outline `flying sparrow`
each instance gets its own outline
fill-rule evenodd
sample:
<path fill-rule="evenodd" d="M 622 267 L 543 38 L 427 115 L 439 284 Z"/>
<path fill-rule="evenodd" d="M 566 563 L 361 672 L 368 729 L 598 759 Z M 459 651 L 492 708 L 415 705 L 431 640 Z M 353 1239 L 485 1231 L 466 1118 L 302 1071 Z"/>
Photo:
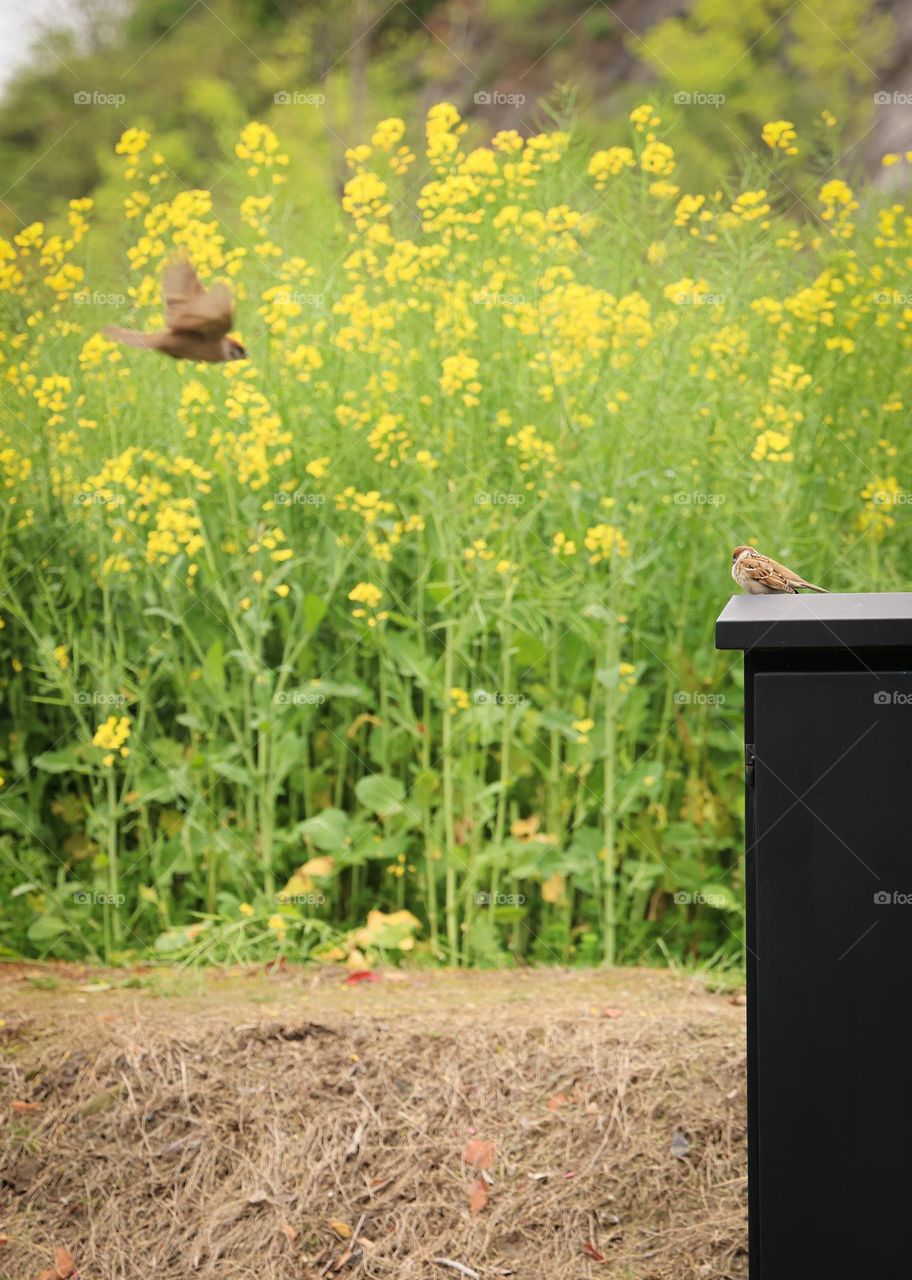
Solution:
<path fill-rule="evenodd" d="M 165 265 L 162 277 L 162 288 L 165 304 L 165 330 L 148 333 L 116 327 L 104 329 L 105 336 L 131 346 L 156 350 L 174 358 L 208 362 L 224 362 L 246 358 L 246 351 L 240 343 L 227 336 L 233 320 L 232 295 L 226 286 L 217 284 L 207 291 L 203 288 L 189 260 L 179 256 Z"/>
<path fill-rule="evenodd" d="M 747 546 L 739 546 L 734 549 L 732 556 L 732 578 L 747 594 L 767 594 L 780 593 L 795 594 L 802 589 L 826 594 L 826 589 L 808 582 L 785 566 Z"/>

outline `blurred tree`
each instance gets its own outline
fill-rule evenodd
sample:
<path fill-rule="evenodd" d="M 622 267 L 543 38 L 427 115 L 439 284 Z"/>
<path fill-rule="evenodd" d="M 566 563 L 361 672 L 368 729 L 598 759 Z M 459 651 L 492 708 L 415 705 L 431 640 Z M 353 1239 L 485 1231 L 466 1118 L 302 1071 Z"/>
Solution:
<path fill-rule="evenodd" d="M 708 139 L 719 139 L 719 122 L 712 108 L 700 100 L 703 95 L 724 95 L 722 120 L 736 151 L 738 141 L 766 160 L 759 130 L 767 119 L 789 119 L 801 127 L 818 120 L 824 108 L 837 115 L 852 142 L 869 130 L 874 113 L 873 88 L 894 39 L 894 22 L 889 12 L 874 13 L 868 0 L 810 0 L 795 4 L 788 0 L 697 0 L 687 15 L 670 17 L 656 24 L 643 39 L 629 39 L 630 49 L 653 69 L 668 97 L 692 95 L 687 129 L 691 167 L 718 174 L 719 158 Z"/>

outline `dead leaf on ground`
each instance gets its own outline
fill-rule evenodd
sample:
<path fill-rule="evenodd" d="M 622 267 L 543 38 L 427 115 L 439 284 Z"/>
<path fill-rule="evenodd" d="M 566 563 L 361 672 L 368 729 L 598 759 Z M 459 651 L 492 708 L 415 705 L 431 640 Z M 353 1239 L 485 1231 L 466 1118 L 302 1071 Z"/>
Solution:
<path fill-rule="evenodd" d="M 546 1107 L 551 1111 L 559 1111 L 570 1101 L 566 1094 L 559 1093 L 551 1097 L 548 1102 Z"/>
<path fill-rule="evenodd" d="M 462 1158 L 468 1165 L 479 1170 L 489 1170 L 493 1168 L 495 1153 L 495 1144 L 491 1141 L 480 1139 L 472 1139 L 463 1149 Z"/>
<path fill-rule="evenodd" d="M 341 1220 L 330 1220 L 329 1224 L 333 1231 L 342 1239 L 350 1239 L 353 1233 L 353 1228 L 347 1223 Z"/>
<path fill-rule="evenodd" d="M 16 1100 L 11 1103 L 12 1110 L 21 1114 L 27 1114 L 35 1112 L 40 1109 L 40 1103 L 27 1101 Z"/>
<path fill-rule="evenodd" d="M 607 1257 L 603 1254 L 590 1242 L 586 1242 L 583 1246 L 583 1250 L 584 1254 L 595 1262 L 602 1263 L 607 1261 Z"/>
<path fill-rule="evenodd" d="M 65 1249 L 59 1246 L 55 1252 L 55 1264 L 54 1268 L 46 1270 L 39 1274 L 36 1280 L 78 1280 L 79 1275 L 73 1256 Z"/>
<path fill-rule="evenodd" d="M 486 1206 L 488 1202 L 489 1194 L 488 1186 L 484 1178 L 479 1177 L 473 1184 L 470 1193 L 469 1203 L 472 1216 L 477 1216 Z"/>
<path fill-rule="evenodd" d="M 284 1221 L 280 1223 L 280 1228 L 282 1232 L 293 1246 L 295 1244 L 298 1236 L 297 1229 Z"/>
<path fill-rule="evenodd" d="M 623 1010 L 619 1008 L 609 1007 L 605 1007 L 603 1010 L 603 1016 L 609 1018 L 616 1018 L 622 1016 Z"/>

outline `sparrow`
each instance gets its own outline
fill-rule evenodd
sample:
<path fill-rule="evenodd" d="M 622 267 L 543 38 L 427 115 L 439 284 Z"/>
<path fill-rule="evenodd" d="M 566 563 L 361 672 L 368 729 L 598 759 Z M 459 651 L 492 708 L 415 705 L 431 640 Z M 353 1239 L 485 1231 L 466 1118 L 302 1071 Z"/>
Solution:
<path fill-rule="evenodd" d="M 820 593 L 827 593 L 825 589 L 807 581 L 790 569 L 749 546 L 738 546 L 732 552 L 732 578 L 747 594 L 767 594 L 780 593 L 795 594 L 802 589 Z"/>
<path fill-rule="evenodd" d="M 246 358 L 247 353 L 242 345 L 227 335 L 232 325 L 233 313 L 232 295 L 226 286 L 217 284 L 207 291 L 202 286 L 190 261 L 182 256 L 167 262 L 162 274 L 162 289 L 165 305 L 165 330 L 148 333 L 111 326 L 104 330 L 105 336 L 130 346 L 152 349 L 174 358 L 208 362 L 224 362 Z"/>

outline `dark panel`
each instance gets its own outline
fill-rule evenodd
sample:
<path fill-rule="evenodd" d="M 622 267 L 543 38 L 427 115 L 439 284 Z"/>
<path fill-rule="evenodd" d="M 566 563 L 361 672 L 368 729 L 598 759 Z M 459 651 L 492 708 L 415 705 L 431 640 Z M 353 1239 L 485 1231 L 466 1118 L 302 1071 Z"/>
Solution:
<path fill-rule="evenodd" d="M 821 594 L 749 596 L 745 594 L 732 597 L 716 622 L 716 647 L 722 649 L 763 649 L 814 648 L 823 649 L 912 647 L 912 593 L 845 593 L 841 594 Z"/>
<path fill-rule="evenodd" d="M 749 939 L 755 952 L 750 971 L 750 1072 L 751 1280 L 907 1280 L 912 1271 L 912 1248 L 907 1240 L 908 1169 L 912 1140 L 912 675 L 854 672 L 753 673 L 754 786 L 749 825 L 755 844 L 748 857 Z"/>

